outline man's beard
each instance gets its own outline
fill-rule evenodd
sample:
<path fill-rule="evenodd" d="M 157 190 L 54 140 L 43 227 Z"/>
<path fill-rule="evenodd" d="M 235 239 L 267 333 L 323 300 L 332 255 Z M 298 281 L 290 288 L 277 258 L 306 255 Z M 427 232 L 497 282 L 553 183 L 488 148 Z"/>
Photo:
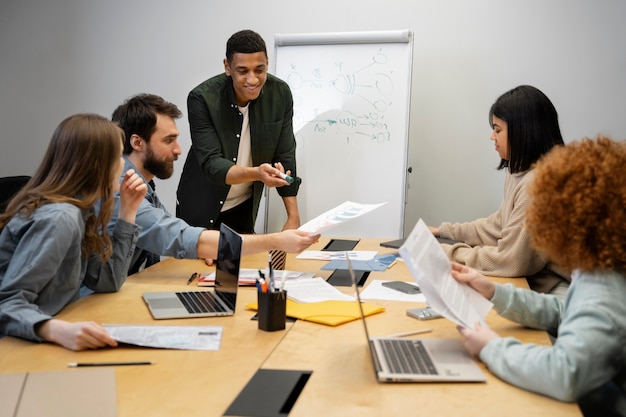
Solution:
<path fill-rule="evenodd" d="M 152 173 L 155 176 L 160 179 L 167 179 L 171 177 L 173 173 L 173 163 L 169 163 L 166 161 L 160 161 L 155 158 L 153 153 L 149 147 L 145 159 L 143 163 L 145 169 Z"/>

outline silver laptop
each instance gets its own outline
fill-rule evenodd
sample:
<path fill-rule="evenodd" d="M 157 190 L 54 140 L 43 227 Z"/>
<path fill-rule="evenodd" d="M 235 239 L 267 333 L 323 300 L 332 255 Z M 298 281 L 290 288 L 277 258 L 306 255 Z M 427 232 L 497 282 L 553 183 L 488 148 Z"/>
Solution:
<path fill-rule="evenodd" d="M 398 338 L 370 337 L 362 307 L 359 290 L 349 257 L 346 256 L 349 270 L 355 289 L 366 337 L 377 378 L 381 382 L 486 382 L 486 377 L 458 339 L 418 338 Z"/>
<path fill-rule="evenodd" d="M 226 225 L 222 224 L 220 230 L 216 267 L 215 286 L 210 290 L 151 292 L 143 293 L 143 298 L 149 309 L 154 319 L 165 319 L 220 316 L 234 315 L 235 310 L 238 286 L 238 278 L 240 269 L 242 245 L 242 237 Z"/>

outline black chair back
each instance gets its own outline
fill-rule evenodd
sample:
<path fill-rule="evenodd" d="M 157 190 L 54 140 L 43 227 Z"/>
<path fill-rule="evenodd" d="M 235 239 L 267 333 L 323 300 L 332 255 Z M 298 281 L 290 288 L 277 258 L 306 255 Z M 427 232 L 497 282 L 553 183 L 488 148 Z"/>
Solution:
<path fill-rule="evenodd" d="M 12 197 L 29 181 L 31 177 L 29 176 L 12 176 L 10 177 L 4 177 L 0 178 L 0 213 L 3 213 Z"/>

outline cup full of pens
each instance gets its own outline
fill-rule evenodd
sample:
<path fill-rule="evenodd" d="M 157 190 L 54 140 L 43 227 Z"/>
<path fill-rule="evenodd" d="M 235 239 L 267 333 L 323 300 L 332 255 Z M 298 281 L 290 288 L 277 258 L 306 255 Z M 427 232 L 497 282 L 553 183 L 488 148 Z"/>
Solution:
<path fill-rule="evenodd" d="M 264 273 L 259 270 L 259 277 L 256 282 L 258 297 L 258 309 L 257 313 L 258 329 L 266 331 L 275 331 L 285 329 L 286 315 L 286 304 L 287 294 L 284 288 L 284 275 L 280 283 L 276 282 L 270 254 L 268 276 L 266 277 Z"/>

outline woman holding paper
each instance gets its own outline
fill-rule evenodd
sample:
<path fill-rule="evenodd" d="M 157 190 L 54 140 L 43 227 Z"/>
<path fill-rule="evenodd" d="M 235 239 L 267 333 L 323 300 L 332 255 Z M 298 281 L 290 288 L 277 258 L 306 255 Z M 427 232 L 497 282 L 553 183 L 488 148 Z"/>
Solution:
<path fill-rule="evenodd" d="M 52 317 L 68 304 L 78 299 L 81 283 L 96 292 L 116 292 L 124 282 L 140 229 L 134 224 L 136 211 L 146 192 L 147 186 L 133 170 L 128 171 L 119 184 L 123 168 L 122 149 L 123 132 L 115 124 L 103 117 L 91 114 L 78 114 L 67 118 L 59 125 L 54 133 L 42 162 L 33 177 L 10 202 L 5 213 L 0 218 L 0 337 L 9 335 L 40 342 L 52 342 L 73 350 L 79 350 L 118 345 L 102 326 L 93 322 L 72 323 Z M 119 218 L 111 235 L 107 232 L 107 223 L 113 209 L 113 195 L 118 189 L 121 195 Z"/>
<path fill-rule="evenodd" d="M 473 269 L 453 262 L 452 276 L 458 281 L 469 285 L 491 301 L 500 315 L 526 326 L 547 331 L 557 337 L 553 346 L 526 345 L 513 338 L 501 338 L 494 332 L 477 324 L 474 329 L 459 328 L 469 352 L 480 358 L 495 375 L 516 386 L 563 401 L 578 401 L 585 416 L 626 416 L 626 410 L 626 272 L 626 177 L 623 173 L 626 166 L 626 144 L 600 137 L 595 140 L 584 139 L 554 150 L 538 162 L 534 181 L 529 188 L 530 200 L 527 216 L 527 226 L 534 247 L 572 272 L 572 283 L 563 301 L 554 296 L 516 288 L 511 285 L 497 285 Z"/>
<path fill-rule="evenodd" d="M 521 85 L 501 95 L 492 106 L 489 112 L 489 122 L 493 130 L 490 139 L 495 142 L 495 149 L 501 159 L 498 168 L 506 170 L 503 199 L 498 210 L 487 217 L 464 223 L 443 223 L 438 227 L 429 227 L 435 236 L 461 241 L 463 243 L 441 244 L 449 259 L 479 270 L 486 275 L 505 277 L 527 277 L 531 288 L 540 292 L 552 292 L 557 288 L 564 295 L 570 277 L 553 264 L 544 256 L 531 247 L 528 232 L 524 225 L 528 202 L 527 187 L 534 175 L 532 167 L 535 162 L 554 147 L 564 143 L 560 131 L 556 109 L 546 95 L 536 88 L 528 85 Z"/>

